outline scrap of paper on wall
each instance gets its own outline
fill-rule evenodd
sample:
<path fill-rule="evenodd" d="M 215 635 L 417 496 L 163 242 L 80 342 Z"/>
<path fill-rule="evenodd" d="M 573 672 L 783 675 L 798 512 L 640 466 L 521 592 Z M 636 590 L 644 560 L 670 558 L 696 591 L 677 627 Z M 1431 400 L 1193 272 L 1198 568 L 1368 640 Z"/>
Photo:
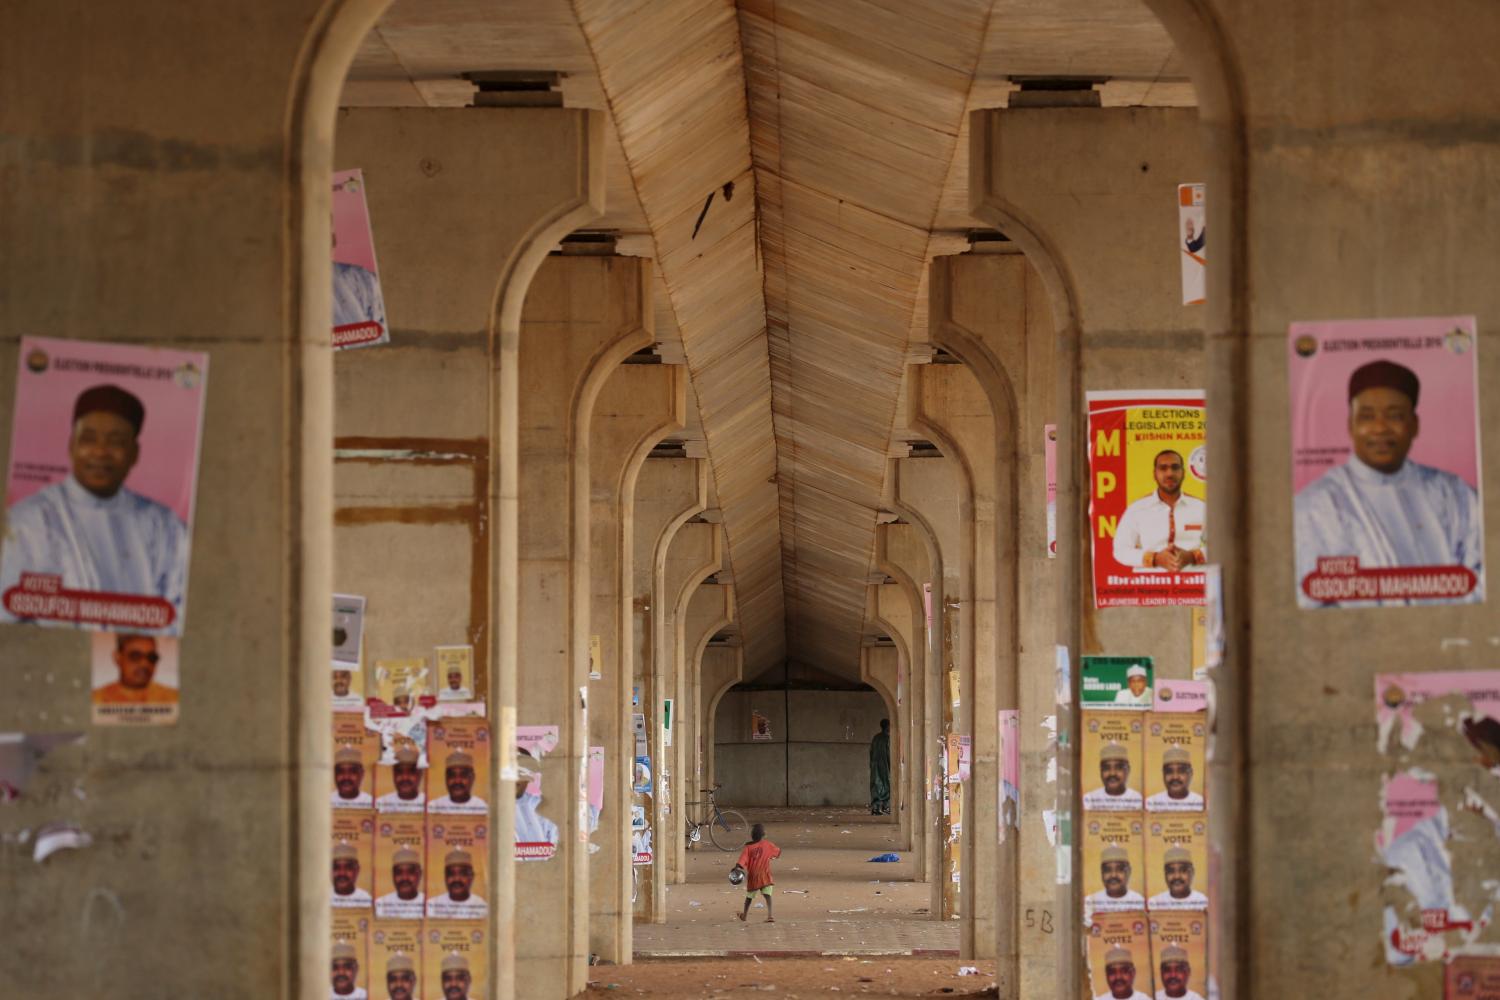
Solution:
<path fill-rule="evenodd" d="M 183 630 L 208 357 L 203 353 L 27 336 L 21 338 L 8 472 L 6 530 L 0 553 L 0 621 L 180 636 Z"/>
<path fill-rule="evenodd" d="M 332 251 L 333 267 L 332 290 L 333 309 L 332 342 L 334 350 L 368 347 L 389 342 L 389 330 L 374 248 L 362 170 L 334 172 L 332 179 Z"/>
<path fill-rule="evenodd" d="M 542 764 L 547 754 L 556 747 L 560 738 L 559 726 L 516 726 L 518 777 L 514 783 L 515 805 L 516 861 L 546 861 L 555 856 L 559 837 L 559 826 L 540 811 L 543 805 Z"/>

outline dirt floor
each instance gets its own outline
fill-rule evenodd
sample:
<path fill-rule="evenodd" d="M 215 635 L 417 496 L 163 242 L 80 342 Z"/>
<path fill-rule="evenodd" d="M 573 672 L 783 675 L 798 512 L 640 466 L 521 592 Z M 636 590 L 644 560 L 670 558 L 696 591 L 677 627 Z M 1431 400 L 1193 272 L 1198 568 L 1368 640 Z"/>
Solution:
<path fill-rule="evenodd" d="M 590 988 L 580 996 L 591 998 L 649 997 L 653 1000 L 680 1000 L 758 996 L 769 993 L 790 1000 L 839 995 L 901 997 L 996 997 L 994 962 L 965 962 L 955 959 L 892 957 L 844 958 L 784 959 L 642 960 L 625 967 L 596 966 L 590 970 Z M 964 965 L 975 969 L 978 975 L 958 975 Z"/>

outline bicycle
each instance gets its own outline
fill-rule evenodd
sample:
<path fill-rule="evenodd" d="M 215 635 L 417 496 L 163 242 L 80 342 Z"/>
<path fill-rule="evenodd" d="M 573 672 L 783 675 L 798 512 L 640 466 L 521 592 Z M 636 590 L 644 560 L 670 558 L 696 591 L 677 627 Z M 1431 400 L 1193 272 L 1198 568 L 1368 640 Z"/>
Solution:
<path fill-rule="evenodd" d="M 708 795 L 707 805 L 711 808 L 711 814 L 700 821 L 696 821 L 685 812 L 687 847 L 702 841 L 703 831 L 706 826 L 711 841 L 719 850 L 727 852 L 741 848 L 748 837 L 749 825 L 741 813 L 731 809 L 722 809 L 716 801 L 716 793 L 723 785 L 717 782 L 713 788 L 699 790 Z M 702 805 L 702 801 L 694 801 L 687 805 Z"/>

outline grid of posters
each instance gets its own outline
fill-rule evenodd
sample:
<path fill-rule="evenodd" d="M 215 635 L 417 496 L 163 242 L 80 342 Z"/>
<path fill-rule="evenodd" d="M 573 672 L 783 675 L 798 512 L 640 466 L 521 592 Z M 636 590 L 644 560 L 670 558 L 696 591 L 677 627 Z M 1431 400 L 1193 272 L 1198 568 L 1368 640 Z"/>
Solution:
<path fill-rule="evenodd" d="M 1206 501 L 1206 407 L 1202 389 L 1087 392 L 1090 487 L 1090 529 L 1095 607 L 1102 608 L 1131 606 L 1200 605 L 1204 602 L 1204 577 L 1201 567 L 1207 562 Z"/>
<path fill-rule="evenodd" d="M 335 172 L 332 179 L 333 326 L 332 341 L 335 350 L 374 346 L 390 342 L 389 333 L 373 243 L 363 177 L 360 170 Z"/>
<path fill-rule="evenodd" d="M 1493 900 L 1488 881 L 1473 875 L 1486 868 L 1486 844 L 1500 826 L 1500 670 L 1385 674 L 1375 676 L 1375 700 L 1379 750 L 1395 767 L 1381 782 L 1382 823 L 1374 838 L 1385 876 L 1382 939 L 1387 963 L 1397 967 L 1485 952 L 1490 947 L 1480 942 L 1492 918 Z"/>
<path fill-rule="evenodd" d="M 208 358 L 203 353 L 25 336 L 21 340 L 7 484 L 6 532 L 0 551 L 0 623 L 23 623 L 181 636 L 184 620 Z"/>
<path fill-rule="evenodd" d="M 1206 302 L 1206 185 L 1202 183 L 1189 183 L 1178 186 L 1179 244 L 1181 267 L 1182 301 L 1184 305 Z"/>
<path fill-rule="evenodd" d="M 1208 682 L 1164 679 L 1157 675 L 1150 657 L 1084 656 L 1081 667 L 1081 799 L 1082 875 L 1092 988 L 1095 998 L 1126 998 L 1139 995 L 1203 999 L 1208 977 L 1207 919 L 1211 898 L 1207 883 L 1209 856 L 1205 754 L 1207 735 Z"/>
<path fill-rule="evenodd" d="M 1481 495 L 1476 323 L 1473 316 L 1293 323 L 1289 331 L 1288 354 L 1292 436 L 1296 597 L 1302 608 L 1366 607 L 1384 605 L 1479 603 L 1485 599 L 1483 506 Z"/>

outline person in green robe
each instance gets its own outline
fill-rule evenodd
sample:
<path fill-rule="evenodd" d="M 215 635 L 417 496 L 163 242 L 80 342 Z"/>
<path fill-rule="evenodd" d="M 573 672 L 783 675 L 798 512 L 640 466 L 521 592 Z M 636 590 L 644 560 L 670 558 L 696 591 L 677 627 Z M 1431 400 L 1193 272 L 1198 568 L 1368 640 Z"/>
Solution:
<path fill-rule="evenodd" d="M 873 737 L 870 746 L 870 812 L 875 815 L 887 815 L 891 813 L 890 794 L 890 724 L 888 719 L 882 719 L 880 723 L 880 732 Z"/>

